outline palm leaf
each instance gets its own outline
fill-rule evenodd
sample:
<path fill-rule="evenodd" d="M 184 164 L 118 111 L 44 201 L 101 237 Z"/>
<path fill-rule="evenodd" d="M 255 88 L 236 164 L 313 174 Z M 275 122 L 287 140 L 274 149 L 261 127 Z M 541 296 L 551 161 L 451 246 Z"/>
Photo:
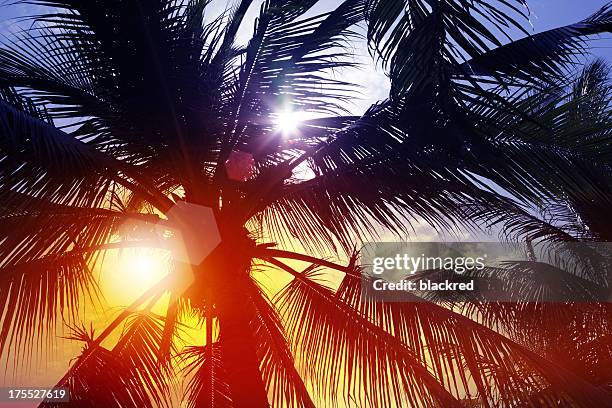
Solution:
<path fill-rule="evenodd" d="M 187 365 L 185 370 L 187 375 L 193 375 L 188 384 L 186 394 L 188 402 L 188 407 L 210 407 L 229 408 L 233 407 L 231 400 L 230 387 L 224 375 L 224 369 L 221 358 L 220 347 L 218 343 L 214 343 L 208 346 L 191 346 L 181 353 L 182 358 L 191 360 Z"/>
<path fill-rule="evenodd" d="M 475 384 L 478 397 L 485 406 L 496 400 L 521 402 L 535 390 L 547 390 L 547 404 L 559 400 L 569 401 L 580 406 L 603 403 L 610 398 L 604 391 L 581 379 L 569 371 L 561 368 L 496 332 L 454 311 L 415 297 L 415 302 L 370 302 L 363 298 L 359 276 L 347 274 L 337 293 L 350 305 L 377 324 L 420 352 L 423 360 L 431 361 L 437 375 L 448 382 L 449 387 L 458 383 L 463 390 L 469 390 L 470 384 Z M 578 381 L 569 388 L 570 378 Z"/>
<path fill-rule="evenodd" d="M 401 340 L 382 330 L 360 313 L 344 302 L 329 289 L 314 281 L 316 270 L 312 269 L 302 273 L 295 272 L 295 279 L 282 291 L 277 300 L 297 354 L 303 359 L 301 368 L 319 394 L 336 407 L 338 396 L 342 396 L 346 405 L 355 400 L 361 406 L 387 406 L 393 401 L 404 401 L 411 404 L 424 401 L 428 404 L 442 404 L 446 406 L 460 406 L 458 401 L 437 381 L 426 367 L 426 363 L 422 360 Z M 292 270 L 284 264 L 277 263 L 283 269 Z"/>
<path fill-rule="evenodd" d="M 248 289 L 255 311 L 255 319 L 251 322 L 255 336 L 255 340 L 258 344 L 258 353 L 261 364 L 262 376 L 267 389 L 271 391 L 270 401 L 272 406 L 282 406 L 302 408 L 314 408 L 315 406 L 299 373 L 295 367 L 294 357 L 286 340 L 287 335 L 284 330 L 281 320 L 274 307 L 256 283 L 252 282 Z"/>
<path fill-rule="evenodd" d="M 154 338 L 159 326 L 148 324 L 142 324 L 143 320 L 136 319 L 137 323 L 125 333 L 118 345 L 112 351 L 95 344 L 93 338 L 93 330 L 89 334 L 83 329 L 76 329 L 72 338 L 86 343 L 83 353 L 64 377 L 58 382 L 57 387 L 66 387 L 69 391 L 70 399 L 69 406 L 78 406 L 95 407 L 99 406 L 114 407 L 155 407 L 154 403 L 163 401 L 168 395 L 158 394 L 160 385 L 156 382 L 162 375 L 156 368 L 153 373 L 155 377 L 149 377 L 149 370 L 156 361 L 151 359 L 150 343 Z M 57 407 L 67 403 L 59 403 L 43 402 L 40 407 Z M 126 345 L 126 340 L 130 342 L 129 346 Z"/>
<path fill-rule="evenodd" d="M 563 78 L 567 73 L 565 66 L 578 63 L 578 57 L 584 55 L 587 45 L 584 39 L 588 36 L 612 30 L 612 14 L 609 6 L 604 6 L 596 13 L 580 22 L 529 36 L 510 43 L 476 56 L 462 64 L 457 70 L 457 76 L 479 76 L 502 77 L 506 83 L 533 83 L 538 80 L 548 82 L 554 79 Z"/>
<path fill-rule="evenodd" d="M 126 323 L 123 333 L 113 350 L 125 364 L 131 368 L 133 376 L 138 376 L 142 388 L 148 395 L 154 406 L 170 406 L 170 382 L 174 372 L 168 363 L 160 362 L 158 358 L 158 353 L 161 347 L 165 319 L 151 314 L 143 314 L 133 315 Z M 177 351 L 172 348 L 171 351 L 174 355 Z"/>

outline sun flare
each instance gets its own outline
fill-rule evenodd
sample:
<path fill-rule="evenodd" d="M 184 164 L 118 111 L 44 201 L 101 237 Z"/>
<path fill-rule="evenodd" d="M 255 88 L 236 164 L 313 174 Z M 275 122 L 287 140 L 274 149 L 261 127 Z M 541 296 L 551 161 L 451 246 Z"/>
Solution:
<path fill-rule="evenodd" d="M 170 272 L 170 260 L 169 255 L 166 251 L 158 249 L 138 248 L 127 248 L 110 255 L 105 259 L 102 271 L 102 277 L 104 284 L 106 298 L 112 303 L 124 304 L 130 302 L 136 298 L 144 291 L 155 284 Z"/>
<path fill-rule="evenodd" d="M 120 263 L 124 272 L 132 276 L 136 283 L 147 286 L 149 284 L 153 284 L 167 272 L 165 262 L 162 255 L 157 253 L 145 250 L 138 250 L 137 252 L 129 254 L 124 254 L 120 255 Z"/>
<path fill-rule="evenodd" d="M 305 112 L 295 111 L 289 109 L 285 109 L 276 113 L 274 121 L 275 129 L 279 132 L 286 137 L 295 136 L 299 130 L 299 126 L 304 119 Z"/>

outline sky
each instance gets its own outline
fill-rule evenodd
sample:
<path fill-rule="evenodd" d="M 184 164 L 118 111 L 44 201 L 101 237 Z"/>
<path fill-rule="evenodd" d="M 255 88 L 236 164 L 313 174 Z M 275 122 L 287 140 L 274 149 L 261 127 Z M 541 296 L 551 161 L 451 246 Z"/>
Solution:
<path fill-rule="evenodd" d="M 532 32 L 535 33 L 578 21 L 590 15 L 606 4 L 605 0 L 530 0 Z M 363 64 L 361 69 L 340 74 L 349 77 L 350 81 L 363 85 L 362 98 L 347 107 L 352 113 L 357 114 L 364 112 L 369 105 L 386 97 L 388 90 L 388 80 L 383 71 L 375 66 L 369 57 L 365 44 L 359 43 L 354 46 L 357 61 Z M 17 27 L 15 18 L 33 14 L 32 6 L 19 5 L 7 5 L 0 7 L 0 35 L 7 35 Z M 49 359 L 47 367 L 35 367 L 33 371 L 29 373 L 30 377 L 35 377 L 43 372 L 50 378 L 58 376 L 67 368 L 66 353 L 75 355 L 78 350 L 78 345 L 69 349 L 63 348 L 55 351 L 60 355 L 60 359 Z M 594 55 L 612 62 L 612 36 L 606 34 L 602 39 L 594 42 L 592 50 Z M 260 2 L 255 2 L 248 15 L 245 27 L 240 34 L 241 40 L 246 41 L 252 29 L 252 20 L 258 12 Z M 339 3 L 338 1 L 323 0 L 315 11 L 327 11 Z M 221 10 L 226 0 L 214 0 L 211 6 Z M 429 233 L 427 230 L 416 230 L 417 234 L 421 239 Z M 0 1 L 0 3 L 9 3 L 14 0 Z"/>

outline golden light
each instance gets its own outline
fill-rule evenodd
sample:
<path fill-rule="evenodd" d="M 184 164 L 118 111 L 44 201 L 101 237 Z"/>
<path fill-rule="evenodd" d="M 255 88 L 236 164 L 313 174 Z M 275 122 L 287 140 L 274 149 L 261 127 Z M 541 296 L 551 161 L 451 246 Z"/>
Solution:
<path fill-rule="evenodd" d="M 146 286 L 153 284 L 167 273 L 164 260 L 161 254 L 153 253 L 147 250 L 136 250 L 138 251 L 130 254 L 120 254 L 120 260 L 122 267 L 135 283 Z"/>
<path fill-rule="evenodd" d="M 171 264 L 169 251 L 159 249 L 139 248 L 126 248 L 107 255 L 102 268 L 102 278 L 105 297 L 109 303 L 120 305 L 128 304 L 154 285 L 169 273 Z"/>

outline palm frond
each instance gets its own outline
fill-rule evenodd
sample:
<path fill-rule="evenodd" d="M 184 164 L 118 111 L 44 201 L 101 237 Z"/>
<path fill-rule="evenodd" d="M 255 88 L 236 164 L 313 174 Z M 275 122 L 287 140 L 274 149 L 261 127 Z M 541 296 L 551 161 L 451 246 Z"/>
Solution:
<path fill-rule="evenodd" d="M 603 389 L 598 388 L 578 377 L 570 371 L 562 368 L 485 326 L 455 311 L 416 297 L 413 302 L 371 302 L 362 296 L 360 275 L 347 274 L 338 290 L 338 296 L 383 329 L 393 334 L 419 353 L 421 359 L 431 362 L 437 376 L 445 381 L 446 386 L 470 394 L 472 389 L 484 406 L 495 405 L 494 401 L 513 401 L 524 404 L 526 397 L 540 390 L 547 389 L 546 404 L 561 400 L 582 406 L 603 403 L 610 398 Z"/>
<path fill-rule="evenodd" d="M 287 335 L 284 330 L 281 320 L 273 306 L 263 291 L 258 287 L 256 282 L 252 282 L 248 291 L 256 311 L 255 318 L 252 322 L 255 340 L 258 344 L 258 353 L 261 364 L 262 376 L 267 389 L 271 391 L 270 402 L 272 406 L 281 406 L 301 408 L 314 408 L 315 406 L 299 373 L 296 369 L 294 357 L 286 340 Z"/>
<path fill-rule="evenodd" d="M 553 80 L 562 78 L 568 74 L 567 66 L 577 64 L 588 48 L 586 37 L 596 34 L 612 30 L 612 12 L 608 4 L 594 14 L 580 22 L 529 36 L 512 42 L 476 56 L 465 62 L 457 69 L 458 77 L 482 76 L 495 77 L 503 83 L 519 85 L 523 83 L 532 84 L 538 81 L 549 82 Z"/>
<path fill-rule="evenodd" d="M 169 406 L 167 376 L 170 374 L 157 364 L 157 352 L 163 326 L 159 318 L 143 314 L 132 317 L 115 347 L 111 351 L 95 343 L 93 330 L 89 333 L 84 329 L 75 328 L 72 338 L 86 343 L 83 352 L 66 375 L 58 382 L 57 387 L 68 387 L 70 398 L 69 406 L 104 407 L 146 407 Z M 39 407 L 56 407 L 66 403 L 43 402 Z"/>
<path fill-rule="evenodd" d="M 132 370 L 131 375 L 138 377 L 143 391 L 145 391 L 155 406 L 171 407 L 170 392 L 170 387 L 173 374 L 172 368 L 168 363 L 162 362 L 158 359 L 158 353 L 162 344 L 163 332 L 165 325 L 165 319 L 151 314 L 139 313 L 127 319 L 124 331 L 112 351 Z M 176 354 L 176 350 L 171 350 L 172 354 Z"/>
<path fill-rule="evenodd" d="M 99 150 L 95 147 L 9 105 L 0 100 L 0 156 L 3 160 L 0 166 L 0 194 L 11 194 L 17 192 L 25 196 L 45 199 L 58 204 L 67 204 L 85 207 L 98 207 L 115 182 L 129 189 L 154 205 L 163 208 L 169 208 L 172 204 L 170 200 L 162 194 L 134 167 Z M 140 185 L 134 184 L 129 178 L 136 180 Z"/>
<path fill-rule="evenodd" d="M 93 275 L 88 267 L 87 260 L 82 254 L 45 256 L 32 262 L 11 267 L 6 265 L 0 267 L 2 279 L 0 286 L 0 308 L 2 315 L 0 337 L 0 354 L 13 358 L 17 366 L 32 359 L 37 348 L 43 341 L 52 342 L 58 320 L 64 318 L 68 321 L 74 321 L 80 316 L 79 312 L 85 300 L 94 301 L 98 298 L 99 292 Z"/>
<path fill-rule="evenodd" d="M 321 396 L 333 406 L 337 406 L 339 397 L 343 398 L 346 405 L 356 401 L 359 406 L 389 406 L 393 400 L 415 405 L 419 401 L 433 405 L 460 406 L 458 400 L 446 390 L 428 370 L 427 365 L 407 344 L 376 326 L 370 320 L 333 293 L 330 289 L 315 281 L 317 273 L 316 268 L 300 273 L 294 270 L 295 278 L 279 295 L 277 302 L 287 326 L 296 354 L 300 355 L 299 366 Z M 278 262 L 272 264 L 292 272 L 290 267 Z"/>
<path fill-rule="evenodd" d="M 193 376 L 187 385 L 186 396 L 188 407 L 201 407 L 206 408 L 210 407 L 229 408 L 233 408 L 230 392 L 230 387 L 225 376 L 221 356 L 220 346 L 218 342 L 207 346 L 191 346 L 181 353 L 181 358 L 186 361 L 190 360 L 185 369 L 186 374 Z"/>
<path fill-rule="evenodd" d="M 354 237 L 371 238 L 368 225 L 375 229 L 378 223 L 387 230 L 403 231 L 408 223 L 419 217 L 432 226 L 444 229 L 470 221 L 492 223 L 497 217 L 492 213 L 496 211 L 510 223 L 513 214 L 528 223 L 526 212 L 499 192 L 505 191 L 520 199 L 524 205 L 544 205 L 552 201 L 584 206 L 585 219 L 589 206 L 610 201 L 608 154 L 610 142 L 609 108 L 606 103 L 609 93 L 605 84 L 592 81 L 590 89 L 575 99 L 573 88 L 556 86 L 527 95 L 521 93 L 507 100 L 524 112 L 529 112 L 529 117 L 507 111 L 471 109 L 479 129 L 470 129 L 465 120 L 444 125 L 438 136 L 449 135 L 442 145 L 431 138 L 423 116 L 414 111 L 408 118 L 390 103 L 383 104 L 341 129 L 309 159 L 308 165 L 314 174 L 310 179 L 286 183 L 260 203 L 258 208 L 267 207 L 266 213 L 257 216 L 278 241 L 276 231 L 285 230 L 308 245 L 308 236 L 318 236 L 317 249 L 333 249 L 336 242 L 345 243 L 349 252 Z M 470 206 L 479 208 L 485 212 L 461 211 Z M 582 110 L 583 120 L 576 120 L 576 110 Z M 361 188 L 362 184 L 372 185 L 375 190 Z M 592 216 L 593 223 L 604 221 Z M 579 106 L 592 106 L 590 110 Z"/>
<path fill-rule="evenodd" d="M 502 27 L 512 27 L 522 29 L 522 23 L 526 16 L 525 10 L 519 9 L 526 4 L 523 0 L 484 2 L 445 1 L 430 2 L 419 0 L 413 0 L 394 2 L 387 0 L 369 2 L 366 14 L 368 25 L 368 40 L 388 68 L 392 79 L 392 96 L 396 97 L 408 91 L 418 94 L 428 88 L 430 93 L 434 89 L 443 94 L 442 98 L 451 94 L 450 78 L 452 69 L 459 65 L 461 60 L 481 54 L 492 47 L 502 45 L 493 31 Z"/>

